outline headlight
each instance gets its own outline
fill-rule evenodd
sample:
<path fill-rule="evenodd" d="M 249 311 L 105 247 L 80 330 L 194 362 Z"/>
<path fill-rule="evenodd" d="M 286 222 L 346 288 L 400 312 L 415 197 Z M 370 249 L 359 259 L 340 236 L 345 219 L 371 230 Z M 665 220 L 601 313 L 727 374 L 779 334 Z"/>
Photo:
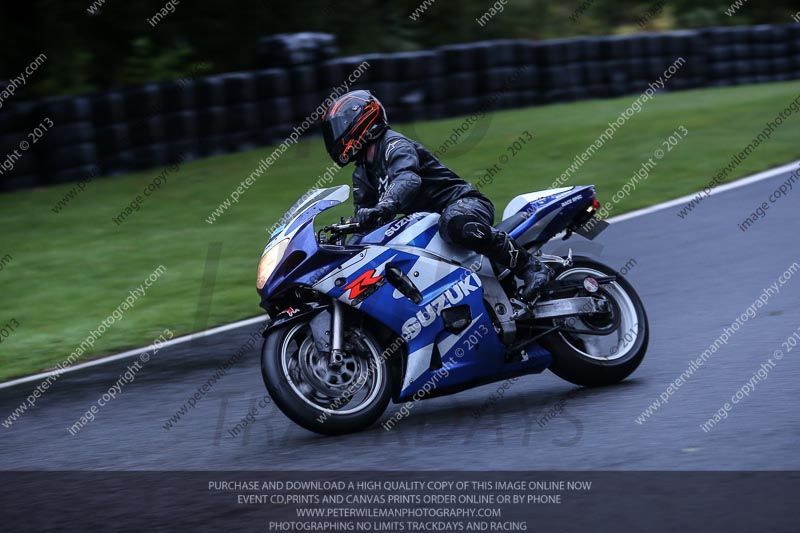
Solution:
<path fill-rule="evenodd" d="M 262 289 L 282 258 L 286 249 L 289 245 L 290 239 L 287 238 L 279 242 L 263 255 L 258 265 L 257 282 L 257 289 Z"/>

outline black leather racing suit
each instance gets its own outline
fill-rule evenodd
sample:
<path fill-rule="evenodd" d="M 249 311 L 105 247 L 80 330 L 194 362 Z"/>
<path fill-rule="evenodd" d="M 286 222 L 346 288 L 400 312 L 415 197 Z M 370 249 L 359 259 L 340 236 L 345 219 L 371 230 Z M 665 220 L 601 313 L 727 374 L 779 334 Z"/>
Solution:
<path fill-rule="evenodd" d="M 385 197 L 398 201 L 397 212 L 405 214 L 424 211 L 441 213 L 458 199 L 466 197 L 474 197 L 489 202 L 487 198 L 443 164 L 422 145 L 392 130 L 388 130 L 374 142 L 375 146 L 373 160 L 368 163 L 366 154 L 369 150 L 364 149 L 356 162 L 356 169 L 353 176 L 354 190 L 354 201 L 356 208 L 371 207 Z"/>
<path fill-rule="evenodd" d="M 422 145 L 388 128 L 385 133 L 359 154 L 353 176 L 355 212 L 381 204 L 391 206 L 391 213 L 440 212 L 439 233 L 446 242 L 457 244 L 487 256 L 496 263 L 509 268 L 524 281 L 528 289 L 543 284 L 540 274 L 541 267 L 538 261 L 515 243 L 508 235 L 493 228 L 494 206 L 485 196 L 443 164 Z"/>

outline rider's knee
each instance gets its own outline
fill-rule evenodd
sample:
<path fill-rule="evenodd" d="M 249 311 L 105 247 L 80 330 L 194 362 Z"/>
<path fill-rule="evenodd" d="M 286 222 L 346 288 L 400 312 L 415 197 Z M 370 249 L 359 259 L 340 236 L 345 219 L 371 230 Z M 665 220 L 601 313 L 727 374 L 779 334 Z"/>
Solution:
<path fill-rule="evenodd" d="M 467 221 L 467 216 L 463 214 L 454 214 L 446 212 L 439 218 L 439 232 L 444 241 L 450 244 L 456 244 L 460 242 L 461 238 L 461 228 Z"/>
<path fill-rule="evenodd" d="M 440 220 L 440 233 L 445 241 L 451 244 L 456 244 L 466 248 L 478 251 L 487 248 L 492 243 L 492 227 L 481 221 L 476 221 L 475 218 L 468 215 L 457 215 L 444 220 Z"/>
<path fill-rule="evenodd" d="M 460 244 L 468 248 L 478 251 L 486 249 L 492 244 L 493 228 L 487 224 L 481 221 L 470 221 L 461 226 L 461 231 Z"/>

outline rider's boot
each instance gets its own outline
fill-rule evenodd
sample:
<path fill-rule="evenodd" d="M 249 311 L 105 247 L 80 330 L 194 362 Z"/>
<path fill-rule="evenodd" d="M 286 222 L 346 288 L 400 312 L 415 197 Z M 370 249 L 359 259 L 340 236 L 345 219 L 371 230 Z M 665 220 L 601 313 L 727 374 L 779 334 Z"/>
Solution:
<path fill-rule="evenodd" d="M 507 234 L 503 232 L 496 232 L 492 237 L 492 247 L 488 255 L 493 262 L 511 270 L 514 275 L 522 280 L 523 284 L 520 290 L 520 294 L 524 300 L 530 301 L 538 294 L 540 289 L 552 279 L 553 271 L 532 254 L 520 246 Z"/>

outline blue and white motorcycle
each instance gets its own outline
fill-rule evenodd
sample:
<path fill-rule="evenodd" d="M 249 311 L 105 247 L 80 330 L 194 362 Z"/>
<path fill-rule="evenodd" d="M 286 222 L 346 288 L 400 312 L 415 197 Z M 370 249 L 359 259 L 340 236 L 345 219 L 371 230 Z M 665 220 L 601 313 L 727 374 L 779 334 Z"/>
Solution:
<path fill-rule="evenodd" d="M 390 401 L 403 402 L 450 394 L 506 378 L 550 370 L 565 380 L 587 387 L 617 383 L 632 373 L 642 361 L 648 344 L 649 329 L 645 309 L 633 288 L 617 271 L 588 257 L 545 255 L 540 248 L 555 235 L 571 236 L 573 232 L 592 238 L 602 223 L 593 217 L 599 206 L 592 186 L 578 186 L 520 195 L 509 203 L 498 226 L 555 270 L 554 278 L 532 302 L 517 298 L 520 281 L 508 271 L 497 271 L 486 257 L 443 242 L 438 233 L 438 214 L 420 213 L 405 216 L 367 233 L 349 219 L 314 231 L 315 215 L 349 199 L 348 185 L 312 191 L 294 205 L 269 240 L 258 266 L 257 288 L 269 317 L 261 358 L 263 378 L 270 395 L 281 411 L 300 426 L 322 434 L 339 434 L 366 429 L 382 415 Z"/>

